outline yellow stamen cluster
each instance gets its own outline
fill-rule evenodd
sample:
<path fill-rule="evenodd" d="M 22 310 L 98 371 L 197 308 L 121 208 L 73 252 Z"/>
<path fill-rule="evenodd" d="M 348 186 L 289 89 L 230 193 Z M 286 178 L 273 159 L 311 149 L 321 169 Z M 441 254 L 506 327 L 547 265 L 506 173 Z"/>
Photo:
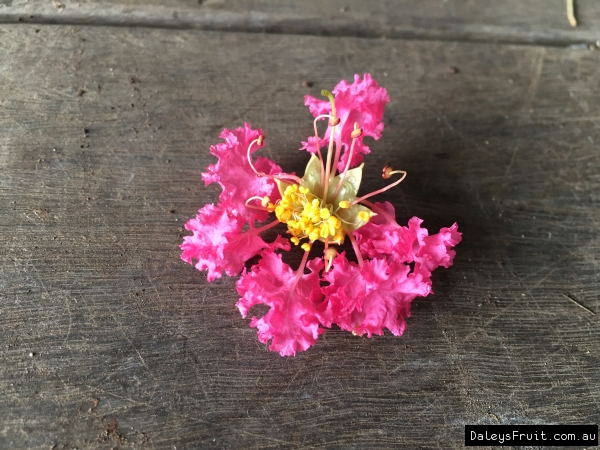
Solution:
<path fill-rule="evenodd" d="M 308 188 L 290 184 L 285 190 L 282 198 L 275 207 L 275 213 L 279 221 L 288 224 L 288 231 L 292 236 L 291 240 L 295 245 L 299 245 L 301 239 L 307 238 L 312 242 L 327 239 L 331 242 L 340 243 L 345 239 L 341 220 L 333 214 L 331 207 L 326 207 L 319 198 L 312 194 Z M 310 249 L 309 244 L 305 244 L 301 247 L 306 251 L 305 246 Z"/>

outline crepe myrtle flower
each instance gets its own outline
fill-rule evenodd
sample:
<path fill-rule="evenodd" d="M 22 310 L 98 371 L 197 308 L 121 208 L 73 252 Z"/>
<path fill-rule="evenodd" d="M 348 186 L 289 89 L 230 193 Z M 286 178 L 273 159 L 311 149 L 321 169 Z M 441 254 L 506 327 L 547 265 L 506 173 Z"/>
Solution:
<path fill-rule="evenodd" d="M 226 274 L 232 276 L 242 273 L 236 285 L 240 297 L 236 305 L 244 318 L 257 303 L 269 306 L 269 310 L 262 318 L 252 317 L 249 326 L 258 328 L 258 339 L 283 356 L 293 355 L 310 347 L 325 330 L 334 324 L 356 335 L 382 335 L 385 327 L 395 335 L 404 333 L 412 299 L 432 293 L 431 272 L 439 266 L 450 267 L 455 254 L 452 248 L 462 240 L 456 224 L 431 236 L 421 225 L 422 221 L 414 216 L 405 227 L 396 223 L 394 207 L 389 203 L 371 203 L 370 198 L 399 184 L 406 176 L 406 171 L 384 167 L 382 175 L 385 180 L 397 178 L 383 188 L 365 195 L 358 195 L 363 171 L 362 158 L 371 151 L 363 142 L 365 135 L 379 140 L 384 126 L 382 120 L 385 104 L 390 101 L 387 93 L 368 73 L 362 79 L 356 74 L 352 85 L 343 80 L 330 92 L 322 91 L 326 101 L 306 96 L 305 103 L 315 118 L 313 123 L 314 133 L 301 146 L 312 154 L 302 177 L 284 172 L 276 163 L 265 157 L 254 158 L 253 154 L 265 144 L 264 132 L 247 124 L 234 130 L 223 130 L 220 137 L 225 141 L 209 149 L 219 160 L 201 175 L 206 184 L 219 183 L 222 188 L 218 204 L 207 204 L 184 226 L 194 234 L 183 238 L 181 258 L 201 270 L 206 270 L 209 282 Z M 292 247 L 301 249 L 303 256 L 299 267 L 294 271 L 275 250 L 290 251 Z M 279 236 L 272 242 L 265 241 L 260 234 L 280 223 L 287 225 L 286 238 Z M 336 248 L 347 239 L 351 243 L 357 262 L 350 261 Z M 315 241 L 323 242 L 323 254 L 309 259 Z M 328 120 L 328 126 L 323 138 L 318 135 L 317 124 L 318 120 Z M 261 258 L 249 271 L 245 267 L 245 262 L 258 254 Z M 265 222 L 272 214 L 276 219 L 257 227 L 256 222 Z"/>

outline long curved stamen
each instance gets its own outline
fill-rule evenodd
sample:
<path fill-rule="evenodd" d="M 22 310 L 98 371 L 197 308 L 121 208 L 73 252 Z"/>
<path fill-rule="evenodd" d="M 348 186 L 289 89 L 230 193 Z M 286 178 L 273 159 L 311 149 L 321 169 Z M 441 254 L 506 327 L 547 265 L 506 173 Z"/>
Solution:
<path fill-rule="evenodd" d="M 325 171 L 323 158 L 320 149 L 319 143 L 319 139 L 317 127 L 317 121 L 323 118 L 328 118 L 331 120 L 335 119 L 332 116 L 325 114 L 317 116 L 314 120 L 313 124 L 315 135 L 315 144 L 321 165 L 321 179 L 320 177 L 321 185 L 321 189 L 323 185 Z"/>
<path fill-rule="evenodd" d="M 270 203 L 270 200 L 268 196 L 261 197 L 257 196 L 253 196 L 246 200 L 245 205 L 248 208 L 271 212 L 274 211 L 274 205 Z M 251 205 L 249 202 L 253 200 L 257 200 L 261 202 L 261 206 Z"/>
<path fill-rule="evenodd" d="M 257 176 L 275 179 L 286 180 L 284 179 L 292 180 L 299 184 L 301 183 L 301 179 L 294 175 L 284 173 L 280 173 L 275 175 L 268 174 L 259 171 L 254 167 L 251 156 L 251 147 L 257 142 L 260 148 L 263 144 L 264 140 L 264 136 L 260 135 L 259 137 L 251 142 L 247 150 L 247 159 L 250 166 Z"/>
<path fill-rule="evenodd" d="M 325 175 L 324 180 L 323 193 L 322 197 L 326 202 L 327 198 L 327 194 L 328 190 L 329 180 L 331 173 L 331 161 L 333 149 L 335 130 L 335 126 L 340 123 L 340 119 L 336 117 L 336 112 L 335 99 L 332 93 L 326 90 L 322 90 L 321 93 L 324 96 L 328 97 L 331 105 L 331 114 L 332 118 L 329 123 L 330 129 L 330 135 L 328 148 L 327 159 L 325 167 Z"/>
<path fill-rule="evenodd" d="M 358 246 L 354 237 L 351 232 L 350 233 L 346 233 L 352 245 L 358 261 L 359 267 L 363 267 L 363 259 Z"/>
<path fill-rule="evenodd" d="M 399 173 L 403 174 L 401 178 L 395 182 L 383 188 L 356 199 L 350 203 L 350 207 L 354 205 L 365 200 L 366 199 L 378 194 L 386 191 L 403 181 L 408 172 L 399 170 L 394 171 L 390 170 L 385 170 L 389 167 L 385 167 L 383 178 L 389 178 L 393 174 Z"/>
<path fill-rule="evenodd" d="M 327 200 L 327 194 L 329 182 L 331 161 L 334 141 L 333 136 L 333 132 L 335 125 L 331 126 L 332 121 L 330 124 L 332 131 L 330 134 L 330 139 L 328 147 L 327 159 L 325 167 L 325 171 L 324 182 L 323 192 L 322 196 L 325 201 Z"/>
<path fill-rule="evenodd" d="M 362 134 L 362 129 L 358 128 L 358 123 L 354 122 L 354 129 L 351 135 L 352 141 L 350 150 L 346 165 L 340 179 L 339 183 L 334 193 L 331 198 L 331 202 L 335 202 L 334 201 L 338 194 L 341 189 L 343 183 L 347 173 L 349 169 L 354 150 L 356 141 Z M 334 167 L 338 166 L 334 161 Z"/>
<path fill-rule="evenodd" d="M 249 233 L 251 232 L 257 234 L 261 233 L 281 223 L 278 219 L 273 221 L 268 224 L 258 228 L 252 228 L 247 232 Z"/>
<path fill-rule="evenodd" d="M 299 267 L 295 274 L 294 280 L 291 286 L 290 292 L 294 291 L 297 284 L 304 274 L 304 270 L 310 251 L 310 244 L 303 244 L 303 248 L 304 250 L 304 246 L 309 246 L 308 247 L 307 251 L 305 248 L 305 252 L 302 259 Z"/>
<path fill-rule="evenodd" d="M 335 140 L 335 155 L 333 160 L 331 176 L 335 176 L 338 165 L 340 159 L 341 153 L 342 144 L 339 140 Z"/>
<path fill-rule="evenodd" d="M 254 167 L 251 156 L 251 150 L 252 146 L 256 143 L 258 143 L 259 147 L 263 145 L 264 140 L 264 136 L 261 135 L 250 143 L 247 150 L 247 159 L 250 166 L 257 176 L 262 176 L 265 174 L 261 172 L 260 172 Z"/>

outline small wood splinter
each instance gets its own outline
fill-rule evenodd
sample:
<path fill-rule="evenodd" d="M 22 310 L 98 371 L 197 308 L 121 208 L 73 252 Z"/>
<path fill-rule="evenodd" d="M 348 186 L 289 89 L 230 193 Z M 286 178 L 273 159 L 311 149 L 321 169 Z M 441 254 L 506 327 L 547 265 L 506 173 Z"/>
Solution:
<path fill-rule="evenodd" d="M 566 0 L 567 15 L 569 22 L 572 27 L 576 27 L 577 25 L 577 20 L 575 16 L 574 5 L 574 0 Z"/>

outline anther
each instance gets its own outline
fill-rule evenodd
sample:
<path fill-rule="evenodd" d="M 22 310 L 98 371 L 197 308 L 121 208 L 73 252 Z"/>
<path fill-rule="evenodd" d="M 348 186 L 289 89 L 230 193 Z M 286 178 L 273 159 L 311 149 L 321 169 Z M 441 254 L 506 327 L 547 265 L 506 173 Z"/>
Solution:
<path fill-rule="evenodd" d="M 331 269 L 333 257 L 334 259 L 336 255 L 337 257 L 337 250 L 331 247 L 324 250 L 324 255 L 326 263 L 326 266 L 325 271 L 327 272 Z"/>
<path fill-rule="evenodd" d="M 262 199 L 261 204 L 263 207 L 267 207 L 268 206 L 270 202 L 270 198 L 268 196 L 264 196 Z"/>
<path fill-rule="evenodd" d="M 339 208 L 346 209 L 350 207 L 350 203 L 348 201 L 344 200 L 339 202 Z"/>
<path fill-rule="evenodd" d="M 259 136 L 257 140 L 257 145 L 259 146 L 263 146 L 265 137 L 263 136 L 265 135 L 259 135 Z"/>
<path fill-rule="evenodd" d="M 363 131 L 362 129 L 358 127 L 358 123 L 355 122 L 353 131 L 351 133 L 351 137 L 352 139 L 356 139 L 360 137 L 362 135 Z"/>
<path fill-rule="evenodd" d="M 340 123 L 340 119 L 339 117 L 334 119 L 329 122 L 329 126 L 333 126 L 331 127 L 338 125 Z"/>
<path fill-rule="evenodd" d="M 383 172 L 382 177 L 385 179 L 389 179 L 392 175 L 393 170 L 391 167 L 387 166 L 386 165 L 383 169 Z"/>
<path fill-rule="evenodd" d="M 373 215 L 375 215 L 374 213 L 365 211 L 362 211 L 358 213 L 358 219 L 365 222 L 368 222 Z"/>
<path fill-rule="evenodd" d="M 309 252 L 311 248 L 311 244 L 307 243 L 305 243 L 301 245 L 301 247 L 305 252 Z"/>

